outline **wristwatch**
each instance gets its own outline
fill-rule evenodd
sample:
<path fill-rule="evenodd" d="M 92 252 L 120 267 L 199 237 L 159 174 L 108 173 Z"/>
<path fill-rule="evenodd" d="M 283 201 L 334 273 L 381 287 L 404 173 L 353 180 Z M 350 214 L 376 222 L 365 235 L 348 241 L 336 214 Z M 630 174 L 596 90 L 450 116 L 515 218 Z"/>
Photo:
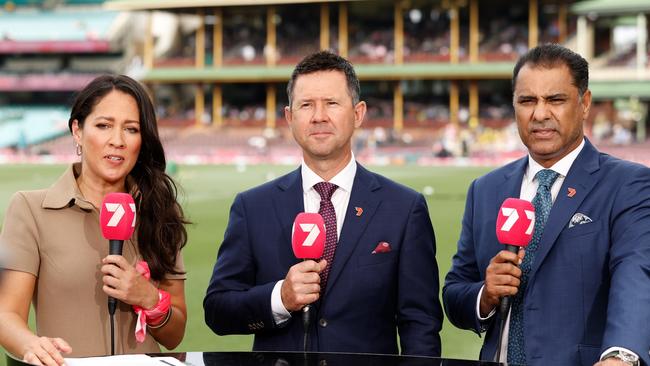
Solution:
<path fill-rule="evenodd" d="M 603 360 L 610 358 L 615 358 L 620 360 L 629 365 L 634 366 L 640 366 L 639 358 L 636 354 L 623 350 L 614 350 L 610 352 L 603 356 Z"/>

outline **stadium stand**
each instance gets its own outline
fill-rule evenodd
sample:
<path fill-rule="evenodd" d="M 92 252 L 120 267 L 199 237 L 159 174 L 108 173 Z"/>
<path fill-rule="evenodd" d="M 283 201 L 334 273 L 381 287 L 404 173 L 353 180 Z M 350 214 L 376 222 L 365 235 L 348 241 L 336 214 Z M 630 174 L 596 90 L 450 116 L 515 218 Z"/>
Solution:
<path fill-rule="evenodd" d="M 75 91 L 79 90 L 95 77 L 103 73 L 121 72 L 124 60 L 120 34 L 120 12 L 102 10 L 101 1 L 77 0 L 76 1 L 60 2 L 54 7 L 49 2 L 23 1 L 12 2 L 12 6 L 5 5 L 5 11 L 0 13 L 0 129 L 0 147 L 12 147 L 20 151 L 27 151 L 26 147 L 57 137 L 67 132 L 68 105 Z"/>
<path fill-rule="evenodd" d="M 252 5 L 242 0 L 208 0 L 198 4 L 172 0 L 162 3 L 140 0 L 110 0 L 99 10 L 97 1 L 58 1 L 61 6 L 45 9 L 28 0 L 22 0 L 14 11 L 1 13 L 0 24 L 15 16 L 14 22 L 26 22 L 29 16 L 43 16 L 52 22 L 65 22 L 68 13 L 83 12 L 83 22 L 59 27 L 78 31 L 64 42 L 101 42 L 109 49 L 70 50 L 45 48 L 22 52 L 0 52 L 0 105 L 65 105 L 73 90 L 98 73 L 131 71 L 152 89 L 162 127 L 174 130 L 171 148 L 179 152 L 192 152 L 199 143 L 222 148 L 220 134 L 231 137 L 234 130 L 249 137 L 226 141 L 257 141 L 261 131 L 273 130 L 276 135 L 287 134 L 283 113 L 286 97 L 284 89 L 292 66 L 304 54 L 319 49 L 332 49 L 354 61 L 362 84 L 362 96 L 368 103 L 370 111 L 358 144 L 380 151 L 392 143 L 404 149 L 417 145 L 423 155 L 486 156 L 522 148 L 512 143 L 513 129 L 510 82 L 513 60 L 533 45 L 548 42 L 561 42 L 586 56 L 592 65 L 590 86 L 597 102 L 587 123 L 587 131 L 602 144 L 635 146 L 646 140 L 650 94 L 648 23 L 649 4 L 635 0 L 605 1 L 515 0 L 452 0 L 284 1 L 264 0 Z M 616 40 L 615 29 L 627 29 L 624 47 Z M 132 10 L 129 27 L 119 29 L 126 13 Z M 123 33 L 132 33 L 138 36 L 125 42 Z M 59 41 L 41 40 L 49 48 Z M 20 47 L 26 47 L 30 40 L 22 39 Z M 208 138 L 197 137 L 204 132 Z"/>

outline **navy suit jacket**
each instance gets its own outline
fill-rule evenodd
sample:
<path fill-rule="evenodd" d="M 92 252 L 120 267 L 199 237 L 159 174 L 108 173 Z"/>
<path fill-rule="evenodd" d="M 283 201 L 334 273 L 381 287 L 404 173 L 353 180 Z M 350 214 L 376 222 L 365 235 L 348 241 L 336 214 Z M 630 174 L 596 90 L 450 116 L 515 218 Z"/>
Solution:
<path fill-rule="evenodd" d="M 312 310 L 309 351 L 398 354 L 397 328 L 402 354 L 439 356 L 441 352 L 439 333 L 443 318 L 439 297 L 439 279 L 435 253 L 435 239 L 425 200 L 421 194 L 368 171 L 358 164 L 348 207 L 325 292 Z M 219 335 L 255 333 L 254 350 L 267 351 L 303 351 L 303 333 L 300 311 L 293 314 L 289 321 L 276 326 L 271 311 L 271 292 L 277 281 L 284 279 L 290 267 L 298 262 L 292 251 L 291 233 L 294 217 L 304 210 L 301 173 L 298 169 L 280 178 L 237 195 L 231 209 L 229 222 L 204 302 L 206 324 Z M 381 241 L 389 242 L 391 252 L 371 254 Z M 355 207 L 363 208 L 363 213 L 358 216 Z"/>
<path fill-rule="evenodd" d="M 554 203 L 536 254 L 524 298 L 524 326 L 526 358 L 529 365 L 594 365 L 604 350 L 612 346 L 624 347 L 637 353 L 647 365 L 650 345 L 650 169 L 600 153 L 588 141 L 571 167 Z M 481 325 L 476 314 L 477 297 L 490 261 L 503 247 L 496 239 L 496 217 L 501 204 L 508 197 L 519 197 L 523 176 L 529 160 L 525 157 L 475 180 L 469 189 L 458 248 L 443 290 L 443 302 L 450 321 L 460 328 L 481 332 Z M 484 360 L 494 360 L 498 335 L 498 314 L 487 325 L 487 333 L 480 357 Z M 577 212 L 592 218 L 593 222 L 569 227 L 570 221 Z M 568 197 L 569 188 L 575 189 L 575 195 Z"/>

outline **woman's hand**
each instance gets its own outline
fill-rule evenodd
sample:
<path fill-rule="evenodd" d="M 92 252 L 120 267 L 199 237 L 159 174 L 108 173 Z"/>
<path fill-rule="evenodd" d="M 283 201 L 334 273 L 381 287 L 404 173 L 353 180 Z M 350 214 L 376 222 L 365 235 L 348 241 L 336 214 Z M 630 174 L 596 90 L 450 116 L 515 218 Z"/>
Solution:
<path fill-rule="evenodd" d="M 145 309 L 150 309 L 156 306 L 159 300 L 158 290 L 150 281 L 145 278 L 121 255 L 109 255 L 102 260 L 101 272 L 104 274 L 103 279 L 103 290 L 106 294 L 130 305 L 137 305 Z"/>
<path fill-rule="evenodd" d="M 23 354 L 23 361 L 35 365 L 57 366 L 64 365 L 64 359 L 61 353 L 69 354 L 72 350 L 69 344 L 60 338 L 38 337 L 34 337 L 32 341 L 26 344 L 24 353 Z"/>

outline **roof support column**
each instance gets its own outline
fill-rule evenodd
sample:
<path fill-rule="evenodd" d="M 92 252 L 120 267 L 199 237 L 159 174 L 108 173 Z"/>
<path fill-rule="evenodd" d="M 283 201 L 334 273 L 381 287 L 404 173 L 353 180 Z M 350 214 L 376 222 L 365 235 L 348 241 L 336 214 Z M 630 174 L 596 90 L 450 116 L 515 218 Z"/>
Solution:
<path fill-rule="evenodd" d="M 394 105 L 393 126 L 394 130 L 399 131 L 403 130 L 403 103 L 404 105 L 403 97 L 403 93 L 400 80 L 395 82 L 394 91 Z"/>
<path fill-rule="evenodd" d="M 403 64 L 404 52 L 404 30 L 403 7 L 403 0 L 399 0 L 395 2 L 394 9 L 394 53 L 395 57 L 394 62 L 395 64 L 399 65 Z"/>
<path fill-rule="evenodd" d="M 223 91 L 222 86 L 218 84 L 214 84 L 212 90 L 212 119 L 213 125 L 219 127 L 223 125 L 222 107 L 223 105 Z"/>
<path fill-rule="evenodd" d="M 195 126 L 201 126 L 203 121 L 202 121 L 205 110 L 205 95 L 203 87 L 203 84 L 200 83 L 195 86 Z"/>
<path fill-rule="evenodd" d="M 528 44 L 528 48 L 531 49 L 538 45 L 538 22 L 539 24 L 538 17 L 538 0 L 529 0 L 529 20 L 528 29 L 529 35 Z"/>
<path fill-rule="evenodd" d="M 449 86 L 449 116 L 450 122 L 454 125 L 458 125 L 459 121 L 458 117 L 459 111 L 459 82 L 455 80 L 451 80 Z"/>
<path fill-rule="evenodd" d="M 348 8 L 346 2 L 339 3 L 338 36 L 338 52 L 341 57 L 348 58 Z"/>
<path fill-rule="evenodd" d="M 450 19 L 450 63 L 458 63 L 459 61 L 460 30 L 459 11 L 458 5 L 454 2 L 448 11 Z"/>
<path fill-rule="evenodd" d="M 196 45 L 195 54 L 195 68 L 203 68 L 205 65 L 205 18 L 203 10 L 198 10 L 197 14 L 199 18 L 199 26 L 196 32 L 196 38 L 195 47 Z"/>
<path fill-rule="evenodd" d="M 276 10 L 274 6 L 267 6 L 267 35 L 265 51 L 266 58 L 266 62 L 267 66 L 275 66 L 276 62 L 276 57 L 277 53 L 276 50 L 277 44 L 276 29 L 275 18 L 276 14 Z"/>
<path fill-rule="evenodd" d="M 213 37 L 213 58 L 212 67 L 221 67 L 223 64 L 223 9 L 219 7 L 215 9 L 214 14 L 215 20 L 212 37 Z"/>
<path fill-rule="evenodd" d="M 648 34 L 646 14 L 640 12 L 637 16 L 637 36 L 636 53 L 636 57 L 637 73 L 644 73 L 647 63 L 647 44 Z"/>
<path fill-rule="evenodd" d="M 470 18 L 469 23 L 470 28 L 469 31 L 469 59 L 471 63 L 477 63 L 479 60 L 479 9 L 478 0 L 470 0 L 469 9 L 470 14 L 469 17 Z"/>
<path fill-rule="evenodd" d="M 274 83 L 268 83 L 266 89 L 266 127 L 273 129 L 276 127 L 276 89 Z"/>
<path fill-rule="evenodd" d="M 154 65 L 154 44 L 152 31 L 153 17 L 153 12 L 149 11 L 146 16 L 146 20 L 144 40 L 143 55 L 143 62 L 146 69 L 151 70 Z"/>
<path fill-rule="evenodd" d="M 563 2 L 559 4 L 558 13 L 558 28 L 559 36 L 558 43 L 561 44 L 565 43 L 567 38 L 567 23 L 568 5 Z"/>
<path fill-rule="evenodd" d="M 330 18 L 329 3 L 321 3 L 320 10 L 320 50 L 325 50 L 329 49 L 330 40 L 330 36 L 329 19 Z"/>
<path fill-rule="evenodd" d="M 579 15 L 577 22 L 577 52 L 582 56 L 588 61 L 591 61 L 593 58 L 594 36 L 593 26 L 586 17 L 585 15 Z"/>
<path fill-rule="evenodd" d="M 469 110 L 470 114 L 469 119 L 469 128 L 473 129 L 477 128 L 479 124 L 479 94 L 478 83 L 475 79 L 469 83 Z"/>

